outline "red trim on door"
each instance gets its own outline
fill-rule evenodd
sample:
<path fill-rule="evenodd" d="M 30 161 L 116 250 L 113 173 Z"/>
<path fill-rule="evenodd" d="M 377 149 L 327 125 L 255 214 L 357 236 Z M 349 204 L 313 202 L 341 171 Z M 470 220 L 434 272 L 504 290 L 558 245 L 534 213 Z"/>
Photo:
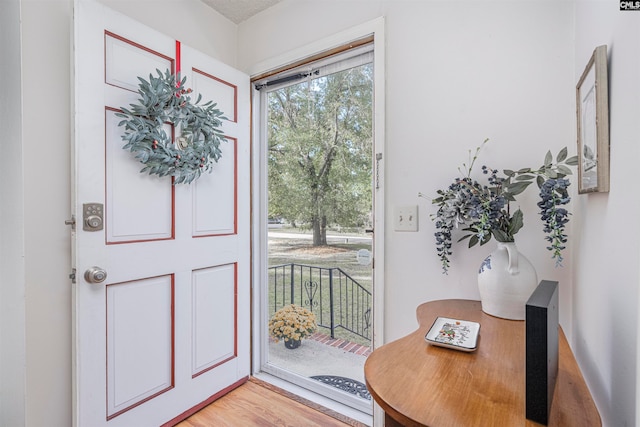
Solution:
<path fill-rule="evenodd" d="M 238 262 L 233 262 L 234 274 L 234 342 L 234 346 L 233 355 L 197 372 L 191 375 L 193 379 L 218 367 L 225 364 L 230 361 L 236 359 L 238 356 Z M 223 264 L 214 267 L 220 267 L 224 265 L 231 265 L 229 264 Z"/>
<path fill-rule="evenodd" d="M 192 72 L 197 73 L 226 85 L 232 88 L 234 93 L 234 102 L 233 100 L 234 106 L 233 117 L 228 119 L 233 122 L 237 123 L 238 119 L 237 116 L 238 94 L 238 90 L 237 86 L 231 83 L 196 68 L 192 68 Z"/>
<path fill-rule="evenodd" d="M 175 177 L 171 177 L 171 235 L 168 237 L 145 239 L 138 239 L 115 241 L 108 240 L 108 230 L 109 222 L 107 216 L 108 208 L 107 210 L 108 201 L 105 196 L 104 205 L 104 230 L 105 244 L 108 245 L 127 244 L 136 243 L 169 240 L 175 240 L 175 225 L 176 221 L 175 208 L 175 186 L 173 183 Z M 104 193 L 106 196 L 107 192 L 107 146 L 107 137 L 106 133 L 107 113 L 111 112 L 115 113 L 122 112 L 122 109 L 106 106 L 105 107 L 105 119 L 104 150 L 104 159 L 105 183 Z M 170 123 L 166 123 L 171 125 L 171 139 L 175 142 L 175 127 Z M 136 160 L 132 155 L 132 167 L 136 167 Z"/>
<path fill-rule="evenodd" d="M 159 427 L 171 427 L 186 419 L 197 412 L 204 408 L 216 400 L 222 397 L 231 391 L 246 383 L 250 378 L 247 376 L 234 383 L 215 394 L 210 397 L 204 401 L 179 415 Z"/>
<path fill-rule="evenodd" d="M 175 274 L 168 275 L 171 277 L 171 311 L 170 315 L 171 321 L 171 384 L 163 389 L 115 413 L 106 416 L 106 420 L 108 421 L 163 394 L 168 391 L 175 388 Z M 105 295 L 105 313 L 108 313 L 108 304 L 107 291 L 108 287 L 118 285 L 123 285 L 127 283 L 135 282 L 156 277 L 164 277 L 162 275 L 122 282 L 109 284 L 104 287 Z M 105 360 L 108 360 L 108 330 L 105 328 Z M 108 413 L 108 407 L 109 391 L 107 386 L 105 397 L 105 413 Z M 108 384 L 108 363 L 105 367 L 105 383 Z M 109 324 L 105 316 L 105 325 Z"/>
<path fill-rule="evenodd" d="M 238 233 L 238 149 L 239 139 L 230 137 L 228 138 L 234 140 L 234 234 L 237 235 Z"/>
<path fill-rule="evenodd" d="M 106 30 L 105 29 L 104 48 L 103 47 L 104 55 L 104 76 L 103 76 L 105 84 L 116 87 L 119 87 L 125 90 L 132 92 L 137 92 L 130 89 L 115 85 L 111 83 L 107 82 L 106 77 L 107 51 L 106 47 L 107 43 L 106 41 L 107 37 L 111 37 L 131 45 L 142 50 L 153 54 L 167 60 L 171 63 L 171 72 L 174 73 L 175 72 L 176 64 L 174 59 L 140 44 L 128 39 Z"/>
<path fill-rule="evenodd" d="M 206 368 L 194 374 L 192 374 L 191 378 L 194 379 L 201 375 L 206 373 L 220 366 L 225 364 L 230 361 L 235 360 L 237 357 L 237 345 L 234 341 L 234 355 L 227 358 L 221 361 L 216 364 Z M 233 336 L 237 336 L 237 335 L 236 331 L 234 331 L 235 335 Z"/>
<path fill-rule="evenodd" d="M 238 355 L 238 262 L 235 262 L 234 265 L 234 353 L 237 358 Z"/>
<path fill-rule="evenodd" d="M 230 236 L 238 234 L 238 139 L 234 137 L 224 135 L 223 137 L 233 143 L 234 156 L 233 175 L 234 185 L 233 208 L 234 209 L 233 216 L 233 231 L 229 233 L 213 233 L 197 235 L 192 234 L 192 238 L 215 237 Z"/>
<path fill-rule="evenodd" d="M 176 54 L 175 52 L 176 60 L 176 74 L 180 73 L 181 71 L 181 42 L 177 40 L 176 41 Z"/>

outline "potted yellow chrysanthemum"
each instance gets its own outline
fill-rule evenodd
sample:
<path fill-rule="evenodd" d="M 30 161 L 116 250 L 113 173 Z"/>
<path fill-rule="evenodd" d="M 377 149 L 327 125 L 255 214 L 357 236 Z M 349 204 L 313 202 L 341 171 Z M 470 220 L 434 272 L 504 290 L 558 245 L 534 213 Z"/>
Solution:
<path fill-rule="evenodd" d="M 302 339 L 307 337 L 314 333 L 317 327 L 315 314 L 307 309 L 298 305 L 292 304 L 282 308 L 276 312 L 270 320 L 268 326 L 270 335 L 277 340 L 284 339 L 285 348 L 294 349 L 300 346 Z"/>

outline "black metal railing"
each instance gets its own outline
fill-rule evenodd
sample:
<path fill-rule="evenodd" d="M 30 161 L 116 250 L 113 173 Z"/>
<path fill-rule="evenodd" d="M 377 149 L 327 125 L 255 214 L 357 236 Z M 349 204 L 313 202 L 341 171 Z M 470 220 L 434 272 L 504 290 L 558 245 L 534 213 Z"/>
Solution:
<path fill-rule="evenodd" d="M 317 323 L 319 327 L 329 329 L 331 338 L 336 338 L 336 331 L 342 329 L 358 336 L 370 342 L 371 338 L 371 292 L 364 287 L 340 268 L 336 267 L 330 268 L 305 265 L 292 263 L 269 267 L 270 315 L 286 305 L 296 304 L 307 308 L 316 314 Z"/>

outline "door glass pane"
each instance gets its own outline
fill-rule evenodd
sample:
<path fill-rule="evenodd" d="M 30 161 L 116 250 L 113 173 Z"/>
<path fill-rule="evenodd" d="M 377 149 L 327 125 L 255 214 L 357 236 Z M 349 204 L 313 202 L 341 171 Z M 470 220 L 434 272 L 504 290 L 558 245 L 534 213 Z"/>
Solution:
<path fill-rule="evenodd" d="M 268 312 L 270 321 L 265 327 L 269 336 L 267 369 L 301 385 L 370 412 L 371 398 L 364 384 L 363 364 L 370 351 L 372 332 L 372 232 L 372 223 L 373 64 L 369 63 L 330 74 L 306 80 L 267 93 L 268 181 L 269 198 L 268 209 Z M 315 320 L 315 330 L 306 323 L 309 315 Z"/>

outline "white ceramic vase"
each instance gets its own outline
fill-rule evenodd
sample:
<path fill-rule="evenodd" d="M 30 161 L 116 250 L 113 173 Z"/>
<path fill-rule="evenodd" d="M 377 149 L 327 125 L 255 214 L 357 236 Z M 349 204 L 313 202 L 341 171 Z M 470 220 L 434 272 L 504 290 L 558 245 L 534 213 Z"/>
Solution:
<path fill-rule="evenodd" d="M 537 286 L 538 282 L 536 272 L 533 266 L 527 258 L 518 252 L 516 245 L 512 242 L 498 242 L 495 250 L 486 257 L 479 269 L 478 282 L 482 305 L 482 310 L 489 315 L 512 320 L 525 320 L 525 304 Z"/>

